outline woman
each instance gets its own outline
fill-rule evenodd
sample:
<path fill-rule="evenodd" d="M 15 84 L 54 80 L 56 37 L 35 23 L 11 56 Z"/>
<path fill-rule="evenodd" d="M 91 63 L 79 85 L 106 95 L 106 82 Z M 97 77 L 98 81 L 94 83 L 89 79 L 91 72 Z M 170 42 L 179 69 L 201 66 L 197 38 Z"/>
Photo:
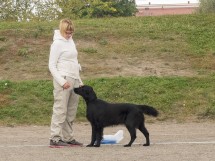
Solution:
<path fill-rule="evenodd" d="M 72 126 L 75 118 L 79 99 L 78 95 L 74 93 L 73 89 L 83 85 L 79 73 L 80 68 L 81 68 L 77 58 L 78 54 L 76 47 L 72 38 L 74 31 L 74 26 L 70 19 L 61 19 L 59 26 L 59 30 L 55 30 L 53 41 L 50 51 L 49 64 L 49 69 L 53 77 L 53 81 L 54 91 L 53 89 L 54 100 L 53 111 L 51 123 L 51 131 L 50 146 L 53 147 L 70 146 L 74 145 L 79 146 L 84 145 L 75 140 L 73 134 L 73 130 Z"/>

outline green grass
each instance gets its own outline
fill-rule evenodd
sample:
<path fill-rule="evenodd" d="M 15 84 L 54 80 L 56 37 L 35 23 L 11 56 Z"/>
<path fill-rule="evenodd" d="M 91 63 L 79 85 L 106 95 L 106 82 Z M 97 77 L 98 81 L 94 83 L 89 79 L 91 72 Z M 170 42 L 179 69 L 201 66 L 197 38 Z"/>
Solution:
<path fill-rule="evenodd" d="M 103 38 L 108 38 L 112 36 L 116 39 L 125 40 L 129 40 L 128 43 L 134 43 L 138 40 L 146 40 L 144 39 L 153 40 L 158 40 L 167 42 L 177 40 L 176 38 L 182 37 L 186 41 L 190 44 L 191 49 L 195 52 L 200 53 L 206 53 L 202 50 L 211 49 L 215 51 L 214 45 L 215 41 L 213 38 L 215 35 L 214 22 L 215 18 L 214 14 L 203 15 L 199 14 L 197 15 L 171 16 L 151 17 L 144 17 L 122 18 L 105 19 L 93 20 L 79 20 L 76 22 L 78 27 L 77 32 L 78 38 L 85 37 L 85 38 L 94 39 L 95 41 L 100 40 Z M 137 43 L 141 46 L 142 44 Z"/>
<path fill-rule="evenodd" d="M 76 28 L 76 34 L 73 36 L 77 39 L 81 39 L 98 41 L 102 41 L 107 39 L 111 37 L 112 38 L 123 40 L 129 40 L 134 41 L 147 39 L 167 41 L 174 41 L 176 37 L 183 37 L 185 41 L 187 41 L 195 51 L 201 53 L 205 53 L 204 49 L 211 49 L 215 51 L 214 43 L 215 31 L 214 27 L 215 15 L 211 14 L 203 15 L 205 14 L 196 14 L 192 15 L 176 15 L 172 16 L 150 17 L 110 18 L 102 19 L 92 19 L 76 20 L 74 21 Z M 4 32 L 9 31 L 14 34 L 18 36 L 33 37 L 37 38 L 39 36 L 52 36 L 53 32 L 58 26 L 58 21 L 54 21 L 52 22 L 1 22 L 0 27 L 0 31 Z M 133 37 L 133 39 L 129 38 Z"/>
<path fill-rule="evenodd" d="M 157 120 L 168 120 L 174 119 L 184 121 L 195 118 L 206 118 L 215 119 L 215 97 L 214 93 L 215 81 L 215 14 L 194 14 L 192 15 L 182 15 L 151 17 L 138 17 L 116 18 L 75 20 L 74 23 L 76 27 L 74 37 L 80 56 L 79 60 L 84 67 L 84 83 L 91 85 L 95 88 L 99 98 L 112 102 L 128 102 L 142 104 L 148 104 L 157 108 L 161 114 Z M 5 125 L 28 124 L 49 125 L 51 117 L 53 100 L 51 76 L 48 73 L 48 57 L 53 35 L 53 30 L 58 27 L 58 21 L 51 22 L 0 22 L 0 85 L 0 124 Z M 105 74 L 114 72 L 115 68 L 107 68 L 106 64 L 109 60 L 115 63 L 118 60 L 124 64 L 135 65 L 142 62 L 143 58 L 153 62 L 156 60 L 161 60 L 167 65 L 170 63 L 178 63 L 186 61 L 189 65 L 184 67 L 196 73 L 194 77 L 165 77 L 130 77 L 129 72 L 122 77 L 100 78 L 101 77 L 91 78 L 98 71 Z M 85 104 L 81 98 L 77 115 L 78 120 L 85 118 Z M 34 80 L 24 80 L 29 78 Z M 98 60 L 96 63 L 92 60 Z"/>
<path fill-rule="evenodd" d="M 157 77 L 132 77 L 125 78 L 121 77 L 113 78 L 102 78 L 89 80 L 85 80 L 84 83 L 93 86 L 99 98 L 111 102 L 127 102 L 139 104 L 147 104 L 156 107 L 160 113 L 158 120 L 174 119 L 178 121 L 195 117 L 198 118 L 209 118 L 214 119 L 215 113 L 215 97 L 214 93 L 215 81 L 214 82 L 215 76 L 205 78 L 192 78 L 170 77 L 159 78 Z M 31 124 L 44 125 L 48 125 L 51 119 L 53 99 L 52 92 L 53 89 L 51 81 L 26 81 L 20 82 L 0 81 L 0 93 L 4 95 L 2 98 L 3 105 L 0 105 L 0 116 L 1 124 L 8 125 Z M 82 120 L 85 116 L 85 103 L 81 97 L 78 109 L 77 120 Z"/>
<path fill-rule="evenodd" d="M 201 74 L 203 73 L 210 74 L 215 68 L 214 64 L 215 50 L 215 27 L 215 14 L 209 14 L 205 15 L 197 14 L 192 15 L 182 15 L 151 17 L 138 17 L 116 18 L 75 20 L 74 23 L 76 28 L 74 37 L 80 55 L 84 57 L 83 63 L 91 58 L 100 60 L 113 58 L 114 57 L 125 60 L 131 58 L 146 59 L 165 59 L 170 62 L 179 61 L 190 60 L 190 65 L 193 70 L 195 70 Z M 44 67 L 47 63 L 49 53 L 50 45 L 52 41 L 53 34 L 53 30 L 58 27 L 58 21 L 51 22 L 0 22 L 0 33 L 1 37 L 0 54 L 2 60 L 8 59 L 7 63 L 10 63 L 21 71 L 32 73 L 31 68 L 25 68 L 25 66 L 20 66 L 21 62 L 28 64 L 34 63 L 38 64 L 37 69 L 38 73 L 42 74 L 48 72 Z M 12 73 L 14 70 L 10 68 L 8 73 Z M 3 60 L 1 63 L 5 63 Z"/>
<path fill-rule="evenodd" d="M 47 124 L 47 118 L 50 118 L 50 108 L 52 104 L 52 85 L 50 81 L 26 81 L 18 83 L 14 83 L 10 81 L 1 81 L 0 86 L 0 93 L 3 94 L 2 100 L 3 104 L 4 105 L 0 105 L 0 119 L 2 124 L 37 124 Z"/>

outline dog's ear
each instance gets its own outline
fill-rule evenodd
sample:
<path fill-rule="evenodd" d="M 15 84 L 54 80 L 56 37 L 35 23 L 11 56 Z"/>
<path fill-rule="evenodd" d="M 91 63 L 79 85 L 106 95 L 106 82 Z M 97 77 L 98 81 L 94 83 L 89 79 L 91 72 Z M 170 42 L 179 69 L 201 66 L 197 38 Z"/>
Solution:
<path fill-rule="evenodd" d="M 87 89 L 86 89 L 84 93 L 85 93 L 84 96 L 85 100 L 89 102 L 95 101 L 97 98 L 96 94 L 93 89 L 89 88 Z"/>

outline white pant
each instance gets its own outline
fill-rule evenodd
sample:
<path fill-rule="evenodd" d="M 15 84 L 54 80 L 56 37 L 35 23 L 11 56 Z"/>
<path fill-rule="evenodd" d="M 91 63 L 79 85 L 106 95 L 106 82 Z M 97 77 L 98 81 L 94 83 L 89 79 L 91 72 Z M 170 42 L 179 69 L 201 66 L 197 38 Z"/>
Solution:
<path fill-rule="evenodd" d="M 70 84 L 70 88 L 64 90 L 62 86 L 60 86 L 54 79 L 53 81 L 54 91 L 53 89 L 54 99 L 53 112 L 52 116 L 51 125 L 51 140 L 56 141 L 62 140 L 63 141 L 68 142 L 73 140 L 73 131 L 72 127 L 74 119 L 75 119 L 79 100 L 79 95 L 75 94 L 73 89 L 77 87 L 79 87 L 79 80 L 68 77 L 64 77 Z"/>

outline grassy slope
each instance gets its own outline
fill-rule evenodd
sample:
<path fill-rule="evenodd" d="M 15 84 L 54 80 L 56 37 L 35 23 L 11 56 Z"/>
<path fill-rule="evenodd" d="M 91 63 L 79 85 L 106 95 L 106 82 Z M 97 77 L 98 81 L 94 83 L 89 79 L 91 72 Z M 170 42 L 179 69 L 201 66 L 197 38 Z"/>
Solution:
<path fill-rule="evenodd" d="M 215 81 L 214 82 L 215 76 L 211 77 L 203 78 L 196 78 L 166 77 L 161 78 L 155 77 L 147 77 L 125 78 L 121 77 L 115 78 L 101 78 L 89 80 L 86 80 L 85 83 L 93 86 L 99 98 L 112 102 L 128 102 L 142 104 L 147 104 L 155 107 L 159 110 L 161 114 L 158 120 L 174 119 L 181 121 L 192 119 L 195 117 L 204 118 L 214 118 L 215 114 L 215 97 L 214 93 Z M 52 81 L 25 81 L 19 82 L 1 81 L 0 84 L 1 102 L 4 104 L 0 106 L 0 124 L 49 124 L 51 115 L 53 99 L 52 96 Z M 85 116 L 85 102 L 81 99 L 78 112 L 77 117 L 81 119 Z"/>
<path fill-rule="evenodd" d="M 189 64 L 191 69 L 202 75 L 206 75 L 214 72 L 215 66 L 215 61 L 214 57 L 215 53 L 215 33 L 214 28 L 215 15 L 188 15 L 176 16 L 146 17 L 119 18 L 105 19 L 75 20 L 76 32 L 74 36 L 79 52 L 79 59 L 85 70 L 84 77 L 88 79 L 92 77 L 99 68 L 101 76 L 104 72 L 112 74 L 115 68 L 109 68 L 104 61 L 113 60 L 115 64 L 117 61 L 129 65 L 142 64 L 141 60 L 145 59 L 153 62 L 154 59 L 168 62 L 164 65 L 168 66 L 168 63 L 181 62 L 185 62 Z M 52 41 L 53 31 L 58 25 L 58 22 L 39 22 L 23 23 L 1 22 L 0 27 L 0 60 L 3 78 L 11 80 L 36 79 L 46 79 L 48 74 L 47 65 L 50 45 Z M 103 66 L 96 66 L 95 63 L 100 63 L 104 62 Z M 120 63 L 118 73 L 124 67 Z M 36 67 L 31 64 L 37 64 Z"/>
<path fill-rule="evenodd" d="M 200 72 L 200 75 L 193 78 L 177 77 L 125 77 L 86 79 L 84 84 L 89 84 L 94 86 L 100 98 L 113 102 L 129 102 L 147 104 L 154 106 L 161 112 L 160 120 L 167 119 L 187 120 L 191 117 L 205 116 L 206 117 L 214 118 L 215 114 L 214 89 L 214 71 L 215 67 L 214 63 L 215 49 L 215 30 L 214 25 L 215 19 L 215 15 L 184 15 L 182 16 L 142 17 L 106 19 L 78 20 L 75 23 L 78 27 L 74 38 L 83 44 L 79 46 L 79 51 L 89 57 L 103 59 L 109 59 L 107 53 L 117 54 L 123 57 L 137 57 L 141 59 L 143 54 L 152 57 L 170 59 L 178 59 L 182 60 L 189 59 L 193 68 Z M 52 82 L 48 80 L 23 81 L 17 82 L 0 80 L 0 124 L 49 124 L 51 115 L 52 97 Z M 53 27 L 57 26 L 57 22 L 46 23 L 42 22 L 36 23 L 12 23 L 4 22 L 0 24 L 1 41 L 0 52 L 1 63 L 6 63 L 7 54 L 13 54 L 13 59 L 7 60 L 14 64 L 15 68 L 20 66 L 23 60 L 28 61 L 29 65 L 33 62 L 39 62 L 47 58 L 49 47 L 45 46 L 41 43 L 39 48 L 31 44 L 15 44 L 20 46 L 17 49 L 11 48 L 10 38 L 15 36 L 17 40 L 26 41 L 31 39 L 35 39 L 35 45 L 38 41 L 51 39 Z M 81 100 L 79 110 L 77 114 L 78 118 L 84 117 L 85 110 L 83 100 Z M 37 69 L 28 67 L 30 72 L 35 72 L 42 71 L 44 74 L 44 67 L 47 62 L 44 62 L 43 69 L 39 67 Z M 31 50 L 24 50 L 31 47 Z M 45 52 L 46 56 L 41 54 Z M 36 55 L 37 52 L 42 55 Z M 90 43 L 92 45 L 85 45 Z"/>

